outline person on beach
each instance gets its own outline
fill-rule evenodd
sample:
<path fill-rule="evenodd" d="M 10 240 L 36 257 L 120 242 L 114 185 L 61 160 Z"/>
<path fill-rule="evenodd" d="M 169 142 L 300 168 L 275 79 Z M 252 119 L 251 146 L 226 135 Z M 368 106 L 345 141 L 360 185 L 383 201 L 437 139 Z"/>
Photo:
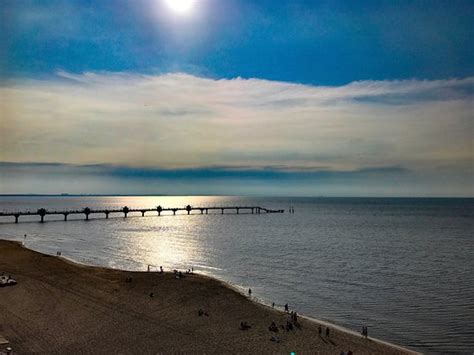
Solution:
<path fill-rule="evenodd" d="M 278 328 L 275 322 L 273 320 L 269 328 L 269 331 L 276 332 L 278 332 Z"/>
<path fill-rule="evenodd" d="M 248 321 L 242 321 L 240 325 L 240 329 L 243 330 L 247 330 L 251 328 L 250 324 L 249 326 L 247 322 Z"/>
<path fill-rule="evenodd" d="M 330 333 L 330 330 L 328 326 L 326 329 L 326 337 L 329 337 Z"/>
<path fill-rule="evenodd" d="M 296 325 L 297 321 L 297 312 L 295 311 L 296 312 L 292 312 L 291 318 L 294 324 L 295 323 Z"/>
<path fill-rule="evenodd" d="M 275 307 L 275 303 L 273 302 L 272 304 L 272 308 L 274 308 Z"/>
<path fill-rule="evenodd" d="M 285 312 L 287 312 L 288 314 L 289 310 L 288 303 L 286 303 L 284 307 L 285 308 Z"/>
<path fill-rule="evenodd" d="M 248 290 L 249 297 L 250 296 L 252 295 L 252 291 L 250 287 Z"/>
<path fill-rule="evenodd" d="M 319 337 L 320 335 L 321 337 L 322 332 L 322 328 L 320 324 L 318 330 Z"/>

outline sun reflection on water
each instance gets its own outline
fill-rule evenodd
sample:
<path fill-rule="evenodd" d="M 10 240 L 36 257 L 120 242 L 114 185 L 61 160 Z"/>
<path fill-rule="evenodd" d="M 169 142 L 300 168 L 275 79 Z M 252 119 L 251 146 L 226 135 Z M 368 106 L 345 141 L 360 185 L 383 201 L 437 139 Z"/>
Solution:
<path fill-rule="evenodd" d="M 200 231 L 206 229 L 210 219 L 202 217 L 199 212 L 191 215 L 178 215 L 174 216 L 163 213 L 161 217 L 155 216 L 152 211 L 144 218 L 131 218 L 124 222 L 118 233 L 119 239 L 117 254 L 127 259 L 145 270 L 149 264 L 152 270 L 157 270 L 161 266 L 168 270 L 177 268 L 184 270 L 192 268 L 205 270 L 213 267 L 208 262 L 209 248 L 203 242 Z M 124 197 L 112 202 L 118 205 L 126 205 L 132 208 L 150 208 L 160 205 L 164 207 L 182 207 L 188 204 L 195 206 L 207 206 L 222 205 L 221 197 L 210 198 L 206 197 L 181 197 Z"/>

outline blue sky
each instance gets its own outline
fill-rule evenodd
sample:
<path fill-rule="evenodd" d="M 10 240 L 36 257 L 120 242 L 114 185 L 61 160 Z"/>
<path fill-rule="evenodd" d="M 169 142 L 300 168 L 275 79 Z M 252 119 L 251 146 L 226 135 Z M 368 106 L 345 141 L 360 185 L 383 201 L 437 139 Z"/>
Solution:
<path fill-rule="evenodd" d="M 158 0 L 110 1 L 40 1 L 8 0 L 2 2 L 6 59 L 5 76 L 50 74 L 59 69 L 78 73 L 85 71 L 129 71 L 152 73 L 183 71 L 219 78 L 243 77 L 324 85 L 339 85 L 358 80 L 420 79 L 439 79 L 474 75 L 474 52 L 472 48 L 474 8 L 473 1 L 331 1 L 276 1 L 200 0 L 193 15 L 180 18 L 171 14 Z"/>
<path fill-rule="evenodd" d="M 103 193 L 223 193 L 322 195 L 473 196 L 472 124 L 474 85 L 473 25 L 474 1 L 304 1 L 196 0 L 193 9 L 183 16 L 172 11 L 164 0 L 104 1 L 6 1 L 1 6 L 0 76 L 3 100 L 0 124 L 0 161 L 9 162 L 0 166 L 0 193 Z M 45 167 L 37 163 L 65 164 L 69 176 L 75 171 L 80 182 L 70 189 L 35 183 L 44 180 Z M 131 191 L 110 191 L 110 174 L 117 180 L 136 178 Z M 180 175 L 183 185 L 178 189 L 157 188 L 158 182 L 170 175 Z M 65 179 L 55 165 L 46 165 L 57 180 Z M 28 184 L 18 183 L 22 173 L 29 176 Z M 155 180 L 143 188 L 144 177 Z M 215 189 L 201 182 L 207 179 Z M 102 169 L 88 169 L 92 164 Z M 295 188 L 284 187 L 291 182 Z"/>

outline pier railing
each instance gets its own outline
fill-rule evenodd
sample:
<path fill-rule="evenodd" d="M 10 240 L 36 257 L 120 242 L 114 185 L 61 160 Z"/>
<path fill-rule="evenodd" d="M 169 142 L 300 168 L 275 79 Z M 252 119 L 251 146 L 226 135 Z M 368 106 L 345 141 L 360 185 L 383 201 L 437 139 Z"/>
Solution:
<path fill-rule="evenodd" d="M 188 205 L 181 208 L 165 208 L 161 206 L 157 206 L 156 208 L 130 208 L 126 206 L 119 209 L 93 209 L 86 207 L 82 209 L 66 210 L 48 210 L 44 208 L 41 208 L 36 211 L 26 211 L 0 212 L 0 217 L 6 217 L 11 216 L 15 218 L 15 223 L 18 223 L 21 216 L 40 216 L 40 222 L 44 222 L 45 217 L 49 215 L 61 215 L 64 217 L 64 221 L 67 221 L 69 215 L 75 215 L 79 214 L 85 216 L 85 220 L 88 220 L 90 215 L 97 214 L 105 215 L 106 220 L 112 214 L 122 214 L 125 219 L 129 215 L 127 214 L 139 212 L 143 218 L 146 213 L 155 212 L 159 217 L 163 213 L 171 212 L 175 216 L 177 212 L 184 211 L 189 215 L 193 212 L 200 212 L 200 214 L 209 214 L 209 211 L 216 211 L 221 213 L 219 214 L 234 213 L 238 214 L 242 211 L 253 214 L 270 213 L 283 213 L 284 209 L 274 210 L 258 206 L 215 206 L 211 207 L 207 206 L 195 207 Z"/>

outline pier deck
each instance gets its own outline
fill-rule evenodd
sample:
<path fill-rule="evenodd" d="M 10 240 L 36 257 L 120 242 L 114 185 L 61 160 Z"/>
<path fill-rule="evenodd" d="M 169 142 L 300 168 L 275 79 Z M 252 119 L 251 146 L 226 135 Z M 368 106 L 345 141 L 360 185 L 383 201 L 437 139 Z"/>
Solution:
<path fill-rule="evenodd" d="M 41 208 L 36 211 L 24 211 L 0 212 L 0 217 L 6 217 L 11 216 L 15 218 L 15 223 L 18 223 L 21 216 L 40 216 L 40 222 L 44 222 L 46 216 L 51 215 L 64 215 L 64 221 L 67 221 L 69 215 L 74 215 L 81 214 L 85 216 L 85 220 L 89 220 L 89 215 L 96 214 L 103 214 L 107 220 L 110 214 L 123 214 L 125 219 L 130 213 L 139 212 L 143 216 L 149 212 L 155 212 L 159 216 L 163 213 L 172 212 L 175 216 L 177 212 L 184 211 L 189 215 L 195 211 L 200 212 L 200 214 L 207 214 L 211 211 L 217 211 L 221 214 L 228 212 L 239 214 L 242 210 L 252 214 L 271 213 L 283 213 L 285 210 L 273 210 L 258 206 L 215 206 L 211 207 L 207 206 L 195 207 L 188 205 L 181 208 L 165 208 L 158 206 L 155 208 L 129 208 L 126 206 L 119 209 L 93 209 L 86 207 L 82 209 L 68 210 L 46 210 L 45 208 Z"/>

